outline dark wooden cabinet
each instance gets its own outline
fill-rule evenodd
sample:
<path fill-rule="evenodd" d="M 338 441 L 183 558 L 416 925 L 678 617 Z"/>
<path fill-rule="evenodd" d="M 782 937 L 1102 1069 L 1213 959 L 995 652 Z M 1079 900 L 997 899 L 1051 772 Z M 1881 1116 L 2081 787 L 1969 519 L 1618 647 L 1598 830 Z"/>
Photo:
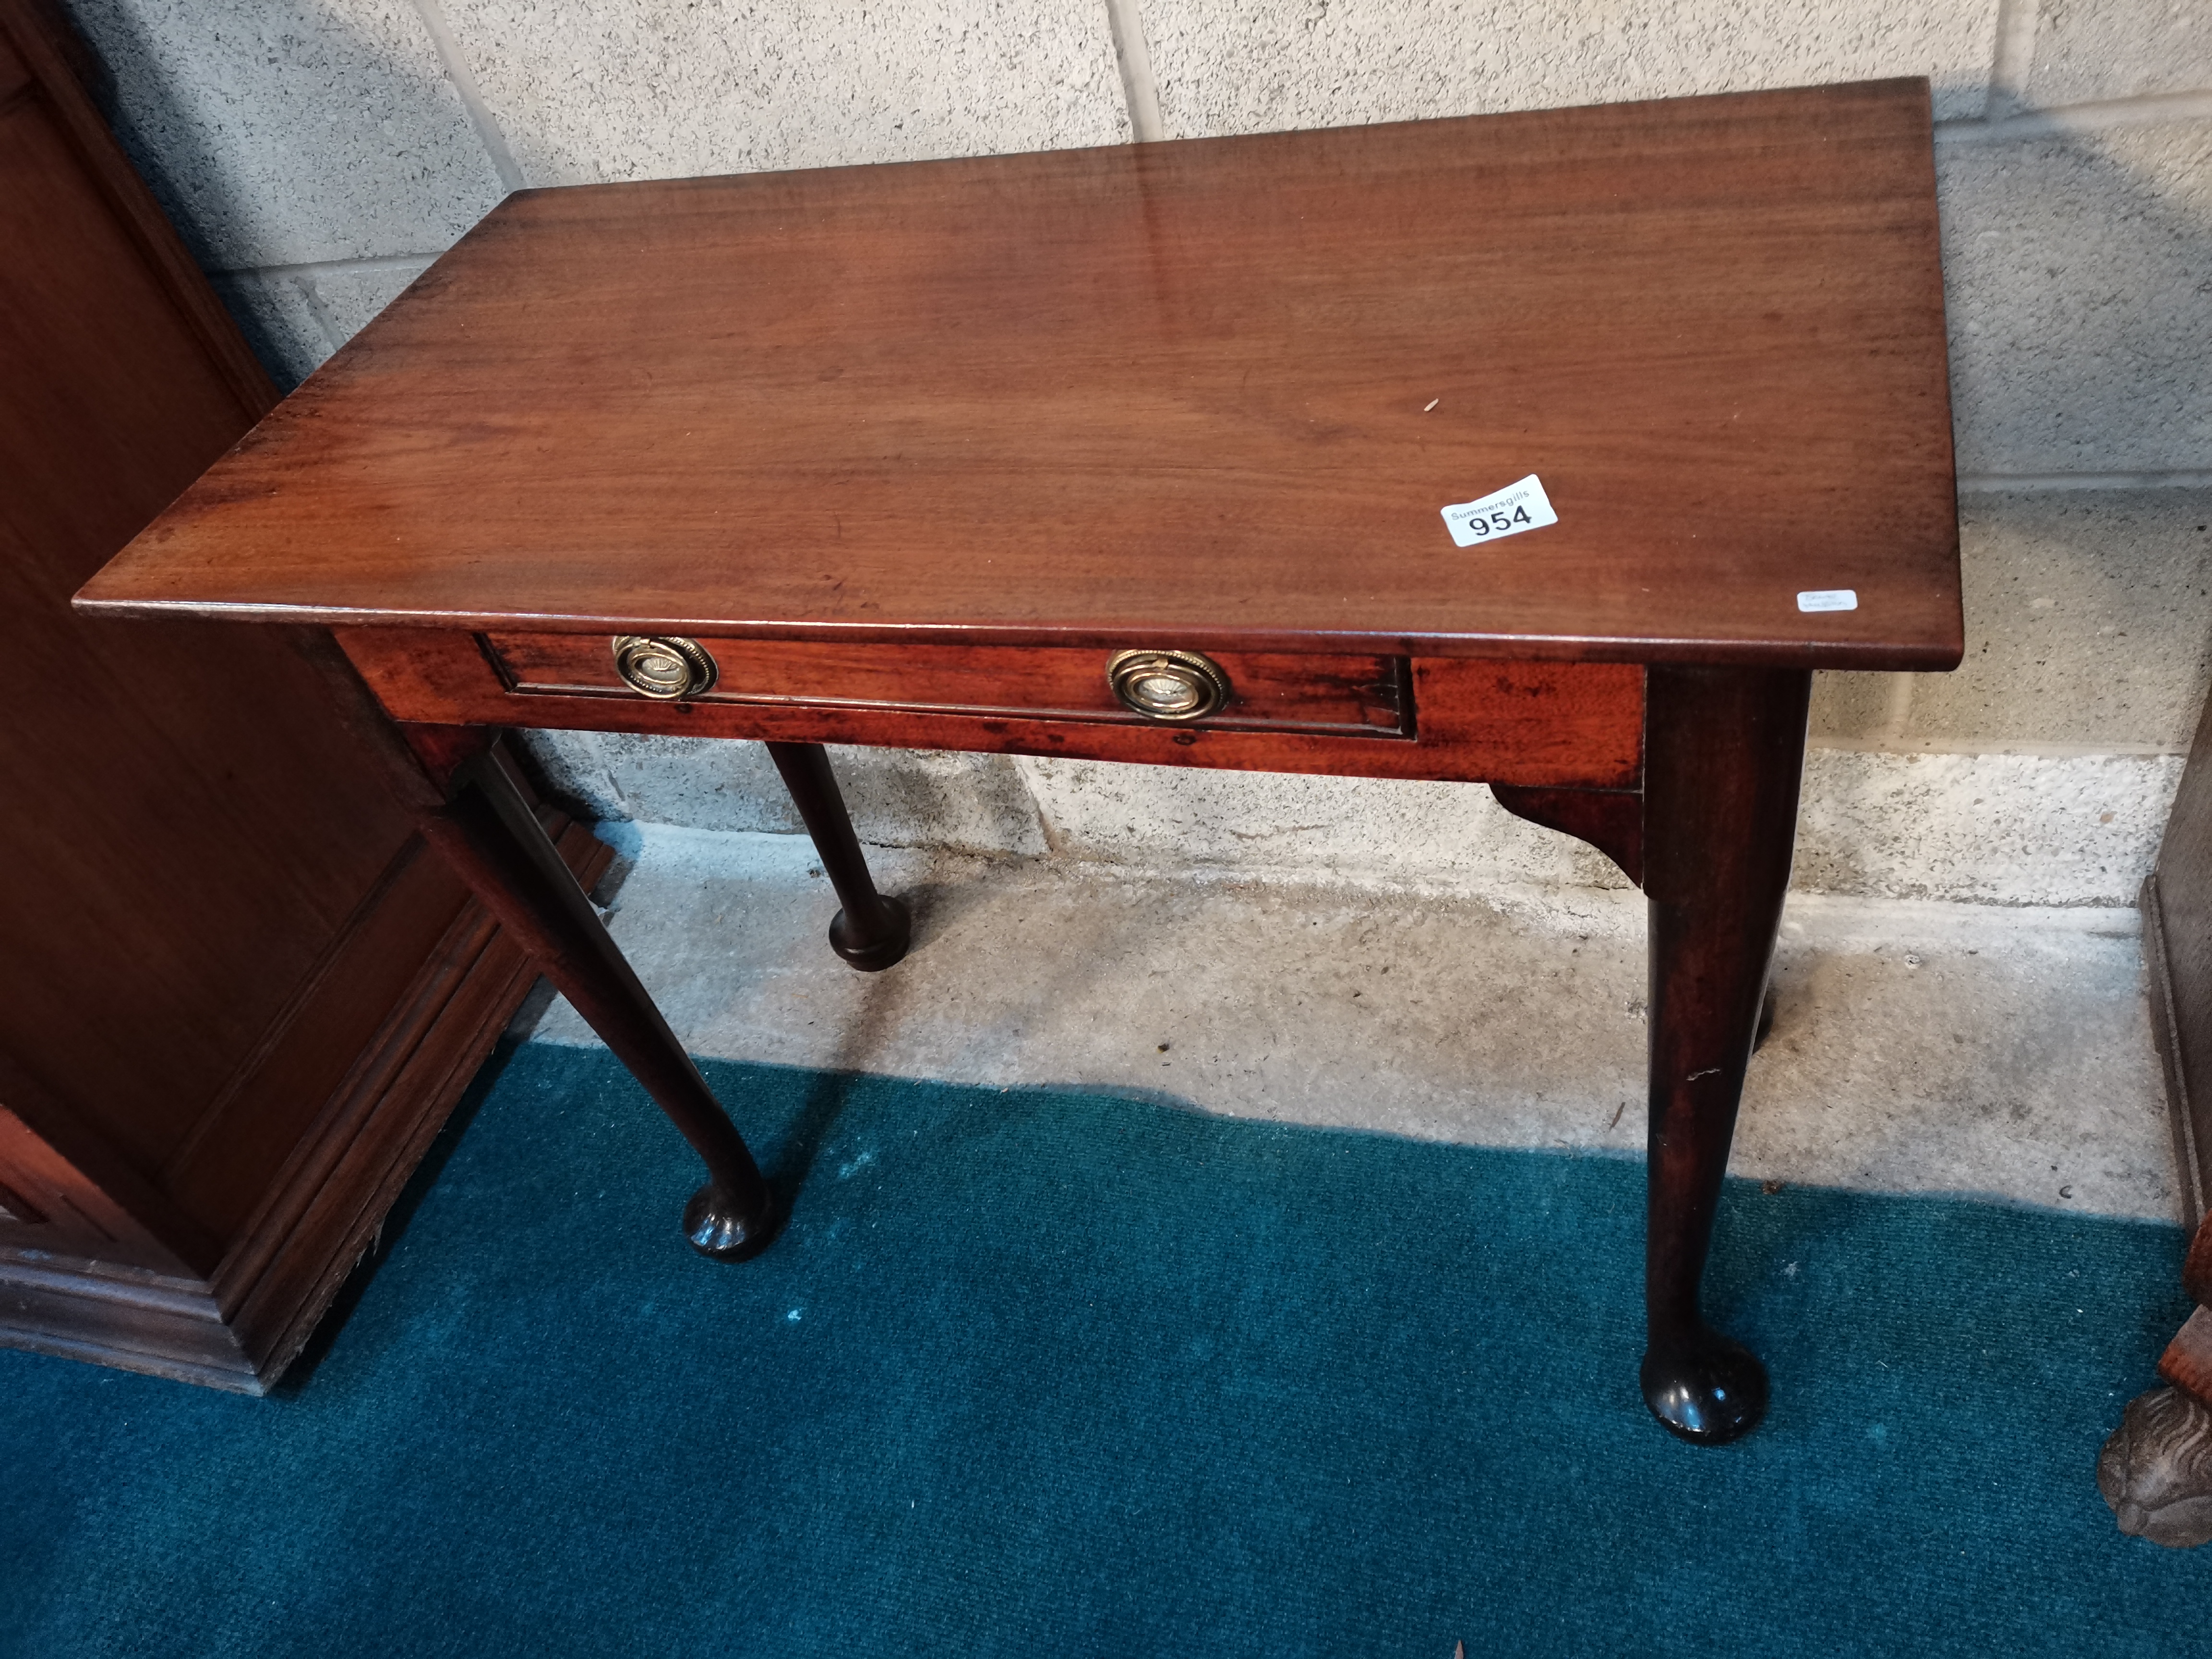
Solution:
<path fill-rule="evenodd" d="M 2197 1304 L 2169 1343 L 2157 1365 L 2165 1386 L 2132 1400 L 2100 1454 L 2097 1483 L 2123 1530 L 2172 1547 L 2193 1547 L 2212 1541 L 2212 1212 L 2207 1212 L 2212 1190 L 2212 703 L 2203 713 L 2154 867 L 2141 894 L 2151 1022 L 2160 1053 L 2172 1115 L 2184 1222 L 2195 1232 L 2183 1267 L 2183 1286 Z"/>
<path fill-rule="evenodd" d="M 2212 702 L 2204 708 L 2153 872 L 2144 885 L 2142 902 L 2151 1012 L 2171 1106 L 2185 1223 L 2196 1231 L 2185 1273 L 2185 1286 L 2200 1304 L 2160 1360 L 2160 1375 L 2212 1411 Z"/>
<path fill-rule="evenodd" d="M 0 1341 L 258 1393 L 298 1350 L 535 975 L 441 861 L 427 854 L 361 737 L 346 728 L 295 635 L 170 622 L 116 627 L 72 616 L 70 594 L 270 408 L 276 394 L 109 134 L 82 84 L 81 48 L 42 8 L 0 0 L 0 769 L 9 799 L 0 816 Z M 605 851 L 572 826 L 562 846 L 589 878 Z"/>
<path fill-rule="evenodd" d="M 2203 710 L 2154 870 L 2142 895 L 2152 1015 L 2173 1115 L 2175 1147 L 2185 1221 L 2197 1226 L 2212 1206 L 2212 702 Z"/>

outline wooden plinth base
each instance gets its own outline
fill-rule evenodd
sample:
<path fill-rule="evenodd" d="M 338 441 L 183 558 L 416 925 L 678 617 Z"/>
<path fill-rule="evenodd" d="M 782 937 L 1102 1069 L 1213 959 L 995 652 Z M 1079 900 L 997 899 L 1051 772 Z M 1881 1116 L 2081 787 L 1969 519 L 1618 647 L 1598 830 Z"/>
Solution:
<path fill-rule="evenodd" d="M 208 1271 L 197 1273 L 135 1230 L 93 1182 L 9 1115 L 0 1111 L 0 1142 L 28 1192 L 0 1191 L 0 1344 L 251 1395 L 264 1394 L 300 1352 L 351 1271 L 373 1246 L 384 1217 L 537 978 L 535 967 L 472 899 L 461 904 L 337 1087 L 324 1102 L 260 1201 Z M 368 934 L 384 915 L 423 902 L 427 887 L 457 883 L 435 859 L 424 857 L 403 872 L 351 931 Z M 562 826 L 559 849 L 588 890 L 612 854 L 580 825 Z M 291 1030 L 313 1030 L 321 1010 L 361 994 L 356 976 L 334 971 L 289 1018 Z M 268 1064 L 284 1053 L 282 1036 L 264 1046 Z M 47 1231 L 76 1249 L 40 1249 Z M 85 1249 L 111 1239 L 112 1254 Z"/>

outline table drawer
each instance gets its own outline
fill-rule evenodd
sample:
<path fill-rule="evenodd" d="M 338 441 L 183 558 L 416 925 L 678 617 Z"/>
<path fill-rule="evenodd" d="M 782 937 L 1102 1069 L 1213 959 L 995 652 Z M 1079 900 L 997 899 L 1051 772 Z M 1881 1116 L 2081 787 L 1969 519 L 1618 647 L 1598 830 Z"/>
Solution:
<path fill-rule="evenodd" d="M 1108 678 L 1115 652 L 1091 648 L 828 643 L 708 637 L 691 641 L 714 665 L 714 684 L 690 702 L 1148 725 L 1158 722 L 1122 705 Z M 1212 653 L 1205 657 L 1227 678 L 1228 696 L 1219 709 L 1189 723 L 1215 729 L 1406 738 L 1413 735 L 1407 659 L 1389 656 Z M 520 696 L 598 696 L 641 700 L 617 672 L 613 638 L 600 635 L 494 632 L 477 638 L 508 691 Z"/>
<path fill-rule="evenodd" d="M 629 689 L 616 672 L 611 636 L 380 627 L 335 629 L 335 636 L 386 711 L 397 720 L 428 724 L 487 725 L 1019 754 L 1279 772 L 1616 789 L 1635 788 L 1641 776 L 1644 672 L 1632 664 L 1390 657 L 1342 653 L 1207 653 L 1228 676 L 1231 695 L 1217 715 L 1181 723 L 1151 720 L 1121 708 L 1106 678 L 1108 649 L 706 639 L 716 678 L 706 695 L 661 700 Z"/>

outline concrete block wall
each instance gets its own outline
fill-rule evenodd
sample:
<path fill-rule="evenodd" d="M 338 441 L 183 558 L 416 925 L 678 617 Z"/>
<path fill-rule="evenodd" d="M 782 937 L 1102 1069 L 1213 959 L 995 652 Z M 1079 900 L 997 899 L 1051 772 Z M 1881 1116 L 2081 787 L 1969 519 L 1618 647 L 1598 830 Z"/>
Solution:
<path fill-rule="evenodd" d="M 2188 0 L 918 0 L 900 8 L 792 0 L 65 0 L 115 77 L 118 129 L 274 374 L 289 385 L 308 374 L 507 191 L 526 186 L 1097 144 L 1924 73 L 1935 82 L 1961 492 L 1969 658 L 1953 677 L 1826 675 L 1818 683 L 1796 879 L 1808 890 L 2019 904 L 2129 904 L 2154 850 L 2212 660 L 2212 7 Z M 1200 774 L 1055 762 L 851 751 L 837 758 L 864 835 L 880 842 L 1150 866 L 1189 863 L 1488 890 L 1553 891 L 1619 882 L 1599 855 L 1504 816 L 1480 788 Z M 711 829 L 797 830 L 765 757 L 753 746 L 548 735 L 538 751 L 555 780 L 599 814 Z"/>

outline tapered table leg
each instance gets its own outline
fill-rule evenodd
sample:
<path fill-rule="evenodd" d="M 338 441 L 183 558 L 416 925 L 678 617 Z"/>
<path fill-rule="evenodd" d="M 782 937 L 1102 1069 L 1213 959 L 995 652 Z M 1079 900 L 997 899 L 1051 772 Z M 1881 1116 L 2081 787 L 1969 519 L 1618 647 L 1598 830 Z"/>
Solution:
<path fill-rule="evenodd" d="M 658 1103 L 706 1164 L 710 1178 L 692 1197 L 684 1214 L 684 1231 L 695 1248 L 716 1260 L 741 1261 L 767 1247 L 781 1222 L 771 1191 L 742 1139 L 625 959 L 524 798 L 502 754 L 486 741 L 492 735 L 449 728 L 415 728 L 409 735 L 433 775 L 447 781 L 447 801 L 421 814 L 422 831 Z"/>
<path fill-rule="evenodd" d="M 1640 1374 L 1644 1395 L 1655 1417 L 1677 1435 L 1697 1443 L 1722 1443 L 1751 1431 L 1765 1414 L 1766 1373 L 1750 1351 L 1707 1326 L 1698 1296 L 1744 1078 L 1758 1025 L 1791 863 L 1811 676 L 1804 671 L 1653 666 L 1647 674 L 1644 884 L 1650 903 L 1650 1044 L 1646 1293 L 1649 1344 Z"/>
<path fill-rule="evenodd" d="M 799 812 L 842 907 L 830 927 L 830 940 L 836 953 L 857 969 L 878 972 L 902 959 L 910 941 L 910 915 L 903 902 L 877 891 L 822 744 L 770 742 L 766 746 Z"/>

